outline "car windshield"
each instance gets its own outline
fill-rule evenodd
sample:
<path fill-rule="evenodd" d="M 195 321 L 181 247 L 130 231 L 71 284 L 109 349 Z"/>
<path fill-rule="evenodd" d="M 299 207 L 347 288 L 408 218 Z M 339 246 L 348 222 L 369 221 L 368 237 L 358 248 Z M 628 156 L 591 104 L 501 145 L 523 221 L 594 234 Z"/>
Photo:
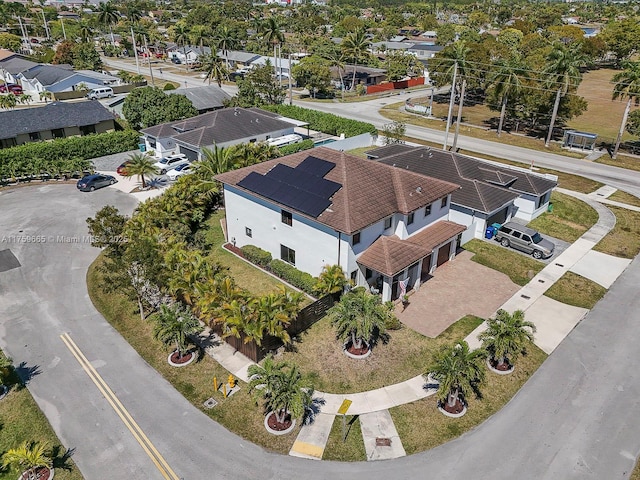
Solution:
<path fill-rule="evenodd" d="M 164 164 L 168 163 L 168 159 L 164 158 L 161 158 L 158 163 Z"/>
<path fill-rule="evenodd" d="M 541 242 L 542 240 L 542 238 L 540 234 L 536 232 L 536 233 L 532 235 L 532 238 L 533 242 L 537 244 Z"/>

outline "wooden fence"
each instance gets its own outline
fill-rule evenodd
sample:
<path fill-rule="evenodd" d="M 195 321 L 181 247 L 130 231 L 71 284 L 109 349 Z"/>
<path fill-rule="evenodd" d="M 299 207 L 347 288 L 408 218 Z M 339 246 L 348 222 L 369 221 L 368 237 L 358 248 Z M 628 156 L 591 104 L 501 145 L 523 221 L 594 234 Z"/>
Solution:
<path fill-rule="evenodd" d="M 289 324 L 287 331 L 291 337 L 298 335 L 307 329 L 325 316 L 327 310 L 333 306 L 335 302 L 339 300 L 340 294 L 331 294 L 323 297 L 302 309 L 299 313 L 296 319 Z M 255 362 L 259 362 L 270 352 L 274 351 L 283 345 L 280 339 L 270 336 L 265 336 L 260 347 L 252 340 L 245 342 L 246 336 L 242 333 L 239 338 L 233 336 L 229 336 L 223 339 L 232 347 Z M 213 329 L 220 336 L 222 332 L 221 324 L 214 324 Z"/>
<path fill-rule="evenodd" d="M 367 94 L 377 93 L 398 89 L 404 89 L 420 85 L 424 85 L 424 77 L 419 77 L 406 80 L 394 82 L 390 82 L 384 83 L 377 85 L 371 85 L 367 87 Z"/>

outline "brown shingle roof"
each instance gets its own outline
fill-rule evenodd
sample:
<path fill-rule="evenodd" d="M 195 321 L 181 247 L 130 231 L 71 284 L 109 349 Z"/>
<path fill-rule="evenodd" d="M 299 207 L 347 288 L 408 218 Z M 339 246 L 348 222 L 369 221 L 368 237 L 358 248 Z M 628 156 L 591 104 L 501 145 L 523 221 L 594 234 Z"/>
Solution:
<path fill-rule="evenodd" d="M 388 276 L 393 276 L 433 252 L 434 248 L 447 242 L 465 230 L 465 226 L 450 221 L 442 220 L 426 228 L 406 239 L 402 240 L 396 236 L 381 236 L 357 258 L 357 263 Z"/>
<path fill-rule="evenodd" d="M 227 185 L 231 185 L 241 189 L 237 184 L 251 172 L 256 172 L 263 175 L 278 164 L 283 164 L 294 168 L 310 155 L 333 163 L 336 165 L 324 178 L 338 183 L 343 186 L 331 197 L 332 204 L 315 219 L 321 223 L 346 234 L 352 234 L 394 213 L 407 214 L 431 203 L 455 191 L 458 185 L 368 160 L 319 146 L 311 151 L 303 151 L 285 157 L 217 175 L 216 179 Z"/>

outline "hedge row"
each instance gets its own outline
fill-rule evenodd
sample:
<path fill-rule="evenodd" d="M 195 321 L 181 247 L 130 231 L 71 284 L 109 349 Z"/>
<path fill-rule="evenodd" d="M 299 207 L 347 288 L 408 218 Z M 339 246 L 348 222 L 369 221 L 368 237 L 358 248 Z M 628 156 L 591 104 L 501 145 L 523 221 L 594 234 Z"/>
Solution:
<path fill-rule="evenodd" d="M 373 124 L 344 118 L 339 116 L 292 105 L 278 104 L 280 105 L 268 105 L 261 108 L 280 114 L 280 115 L 309 123 L 309 128 L 329 134 L 338 136 L 343 134 L 347 137 L 351 137 L 366 133 L 377 134 L 377 129 Z"/>
<path fill-rule="evenodd" d="M 135 131 L 129 130 L 83 136 L 71 137 L 49 141 L 35 142 L 0 150 L 0 178 L 20 176 L 39 172 L 34 172 L 34 161 L 38 160 L 48 165 L 44 167 L 38 167 L 39 170 L 51 168 L 55 168 L 58 163 L 70 160 L 85 160 L 93 158 L 132 150 L 138 148 L 139 134 Z"/>
<path fill-rule="evenodd" d="M 312 139 L 308 139 L 301 142 L 289 145 L 286 145 L 278 148 L 282 156 L 289 155 L 301 151 L 310 149 L 314 147 L 314 143 Z"/>
<path fill-rule="evenodd" d="M 242 255 L 248 260 L 253 263 L 258 265 L 264 268 L 268 268 L 270 263 L 272 259 L 271 253 L 264 250 L 256 246 L 252 245 L 246 245 L 241 248 Z"/>
<path fill-rule="evenodd" d="M 317 282 L 317 279 L 305 272 L 300 271 L 291 265 L 279 259 L 275 259 L 270 262 L 270 268 L 273 273 L 289 283 L 309 294 L 314 295 L 314 287 Z"/>

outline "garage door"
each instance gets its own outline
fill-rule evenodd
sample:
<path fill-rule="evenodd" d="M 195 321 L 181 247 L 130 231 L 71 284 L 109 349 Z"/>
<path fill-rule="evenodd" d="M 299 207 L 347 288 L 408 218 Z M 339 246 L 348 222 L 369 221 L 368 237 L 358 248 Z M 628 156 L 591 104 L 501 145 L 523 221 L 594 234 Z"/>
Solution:
<path fill-rule="evenodd" d="M 198 159 L 198 152 L 195 151 L 184 147 L 180 145 L 180 153 L 185 155 L 190 161 L 197 161 Z"/>
<path fill-rule="evenodd" d="M 439 248 L 441 249 L 438 250 L 437 265 L 438 267 L 449 260 L 451 243 L 449 243 Z"/>
<path fill-rule="evenodd" d="M 502 224 L 506 222 L 508 210 L 508 207 L 505 207 L 504 209 L 496 213 L 488 218 L 486 223 L 488 227 L 494 223 L 497 223 Z"/>

